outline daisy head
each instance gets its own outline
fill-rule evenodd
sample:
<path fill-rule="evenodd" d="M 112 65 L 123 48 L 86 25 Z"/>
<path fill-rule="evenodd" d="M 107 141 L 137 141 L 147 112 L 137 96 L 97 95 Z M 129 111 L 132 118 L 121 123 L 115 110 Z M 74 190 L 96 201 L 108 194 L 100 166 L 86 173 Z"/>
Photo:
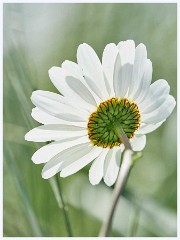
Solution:
<path fill-rule="evenodd" d="M 36 151 L 32 157 L 33 162 L 37 164 L 45 163 L 42 173 L 42 177 L 46 179 L 51 177 L 60 172 L 60 177 L 65 177 L 73 174 L 92 162 L 89 172 L 89 180 L 93 185 L 98 184 L 103 178 L 105 183 L 109 186 L 113 185 L 116 180 L 120 166 L 121 156 L 124 149 L 123 142 L 119 138 L 115 130 L 116 124 L 119 124 L 127 136 L 132 147 L 133 151 L 142 151 L 146 144 L 146 134 L 152 132 L 160 126 L 172 112 L 176 104 L 174 98 L 169 94 L 170 88 L 166 80 L 162 79 L 158 80 L 151 84 L 152 76 L 152 63 L 147 57 L 147 53 L 145 45 L 141 43 L 136 48 L 133 40 L 123 41 L 116 45 L 113 43 L 108 44 L 103 51 L 102 63 L 93 49 L 87 44 L 82 44 L 78 47 L 77 54 L 77 63 L 66 61 L 62 63 L 61 67 L 52 67 L 49 71 L 49 75 L 52 82 L 58 90 L 60 94 L 39 90 L 32 93 L 31 100 L 36 107 L 32 109 L 32 117 L 42 125 L 31 130 L 24 136 L 27 141 L 42 142 L 53 141 Z"/>

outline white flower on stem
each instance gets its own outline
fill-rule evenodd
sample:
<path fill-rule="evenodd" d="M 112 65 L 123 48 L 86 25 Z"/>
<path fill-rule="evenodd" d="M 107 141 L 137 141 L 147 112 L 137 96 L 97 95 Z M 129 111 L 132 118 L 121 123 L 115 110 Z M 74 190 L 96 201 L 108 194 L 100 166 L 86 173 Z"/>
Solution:
<path fill-rule="evenodd" d="M 146 146 L 146 134 L 152 132 L 160 126 L 172 112 L 176 103 L 173 97 L 169 94 L 170 88 L 166 80 L 160 79 L 151 84 L 152 76 L 152 63 L 147 57 L 147 53 L 145 45 L 141 43 L 136 48 L 133 40 L 121 41 L 118 45 L 111 43 L 106 46 L 104 50 L 101 63 L 94 50 L 88 45 L 84 43 L 79 46 L 77 52 L 77 64 L 70 61 L 64 61 L 61 67 L 52 67 L 49 71 L 50 80 L 62 95 L 46 91 L 37 90 L 32 93 L 31 100 L 36 107 L 32 110 L 32 117 L 37 121 L 44 125 L 34 128 L 25 135 L 25 139 L 29 141 L 40 142 L 54 141 L 36 151 L 32 157 L 33 162 L 37 164 L 45 163 L 42 173 L 42 177 L 47 179 L 53 176 L 59 172 L 61 177 L 66 177 L 73 174 L 92 162 L 89 172 L 89 180 L 94 185 L 99 183 L 103 177 L 105 183 L 109 186 L 115 183 L 119 171 L 121 155 L 124 149 L 123 143 L 117 136 L 114 130 L 114 123 L 119 122 L 121 126 L 126 134 L 134 151 L 140 151 Z"/>

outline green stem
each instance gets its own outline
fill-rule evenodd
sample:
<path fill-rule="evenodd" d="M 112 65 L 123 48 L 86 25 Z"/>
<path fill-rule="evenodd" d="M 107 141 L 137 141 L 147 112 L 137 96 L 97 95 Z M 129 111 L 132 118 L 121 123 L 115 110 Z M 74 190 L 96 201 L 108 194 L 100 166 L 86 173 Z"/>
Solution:
<path fill-rule="evenodd" d="M 132 150 L 131 146 L 127 137 L 122 127 L 121 128 L 121 124 L 117 121 L 115 122 L 114 123 L 114 129 L 115 133 L 120 140 L 122 140 L 123 144 L 124 144 L 126 150 L 127 149 Z"/>
<path fill-rule="evenodd" d="M 61 203 L 58 203 L 60 208 L 62 208 L 65 222 L 67 231 L 69 237 L 72 237 L 73 235 L 71 226 L 68 214 L 68 208 L 66 204 L 65 203 L 63 196 L 60 182 L 58 177 L 57 175 L 55 176 L 57 187 L 58 193 L 60 197 L 61 201 Z"/>
<path fill-rule="evenodd" d="M 111 227 L 114 214 L 119 198 L 123 190 L 125 184 L 129 175 L 130 170 L 132 165 L 132 158 L 133 152 L 131 146 L 127 137 L 123 129 L 120 124 L 121 123 L 115 122 L 114 125 L 114 130 L 119 139 L 122 141 L 125 147 L 122 164 L 118 175 L 117 181 L 116 181 L 112 196 L 112 202 L 111 207 L 108 213 L 107 217 L 104 222 L 101 228 L 99 235 L 99 237 L 106 237 L 108 234 L 110 227 Z"/>

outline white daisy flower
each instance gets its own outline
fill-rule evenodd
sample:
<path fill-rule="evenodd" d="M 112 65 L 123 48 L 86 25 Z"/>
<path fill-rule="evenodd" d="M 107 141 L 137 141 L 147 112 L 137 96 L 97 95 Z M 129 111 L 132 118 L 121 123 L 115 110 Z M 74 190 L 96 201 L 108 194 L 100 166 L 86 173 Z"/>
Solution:
<path fill-rule="evenodd" d="M 174 98 L 169 94 L 170 88 L 167 82 L 162 79 L 158 80 L 151 84 L 152 74 L 152 63 L 147 57 L 147 53 L 145 45 L 141 43 L 136 48 L 133 40 L 122 41 L 117 45 L 111 43 L 106 46 L 104 50 L 101 63 L 96 53 L 89 45 L 84 43 L 79 46 L 77 52 L 77 64 L 70 61 L 66 61 L 59 67 L 52 67 L 49 71 L 49 75 L 52 82 L 62 95 L 46 91 L 37 90 L 32 93 L 31 100 L 36 107 L 32 110 L 32 117 L 37 121 L 44 125 L 34 128 L 25 135 L 25 139 L 29 141 L 40 142 L 54 141 L 44 146 L 34 153 L 32 160 L 35 164 L 45 163 L 42 173 L 42 177 L 47 179 L 59 172 L 61 177 L 66 177 L 73 174 L 92 162 L 89 172 L 89 181 L 94 185 L 99 183 L 103 178 L 105 183 L 110 186 L 115 183 L 119 171 L 121 155 L 124 149 L 123 143 L 116 135 L 114 128 L 114 123 L 119 123 L 126 134 L 134 151 L 141 151 L 146 145 L 146 134 L 151 132 L 158 128 L 166 119 L 170 115 L 176 104 Z"/>

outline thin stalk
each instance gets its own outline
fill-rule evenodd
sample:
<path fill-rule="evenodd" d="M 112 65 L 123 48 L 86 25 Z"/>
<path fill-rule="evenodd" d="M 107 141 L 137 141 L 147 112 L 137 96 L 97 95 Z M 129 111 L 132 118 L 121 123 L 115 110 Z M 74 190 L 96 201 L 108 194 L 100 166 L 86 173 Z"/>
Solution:
<path fill-rule="evenodd" d="M 66 204 L 65 203 L 63 196 L 60 182 L 57 175 L 56 174 L 55 178 L 57 185 L 58 189 L 57 187 L 58 193 L 59 194 L 61 201 L 61 205 L 59 202 L 59 207 L 62 208 L 65 222 L 66 227 L 67 231 L 69 237 L 72 237 L 73 235 L 71 226 L 68 214 L 68 208 Z"/>
<path fill-rule="evenodd" d="M 118 176 L 113 192 L 112 197 L 112 202 L 111 207 L 108 213 L 107 217 L 104 222 L 101 228 L 99 235 L 99 237 L 106 237 L 111 226 L 114 214 L 118 201 L 119 198 L 122 192 L 124 186 L 126 182 L 131 168 L 132 162 L 132 158 L 133 152 L 131 146 L 127 137 L 119 123 L 115 123 L 114 125 L 114 129 L 116 133 L 116 134 L 122 141 L 125 147 L 125 150 L 122 163 Z"/>
<path fill-rule="evenodd" d="M 122 141 L 124 145 L 126 150 L 128 150 L 126 149 L 132 150 L 131 146 L 127 137 L 122 127 L 121 128 L 121 124 L 118 122 L 114 122 L 114 130 L 118 138 Z"/>

